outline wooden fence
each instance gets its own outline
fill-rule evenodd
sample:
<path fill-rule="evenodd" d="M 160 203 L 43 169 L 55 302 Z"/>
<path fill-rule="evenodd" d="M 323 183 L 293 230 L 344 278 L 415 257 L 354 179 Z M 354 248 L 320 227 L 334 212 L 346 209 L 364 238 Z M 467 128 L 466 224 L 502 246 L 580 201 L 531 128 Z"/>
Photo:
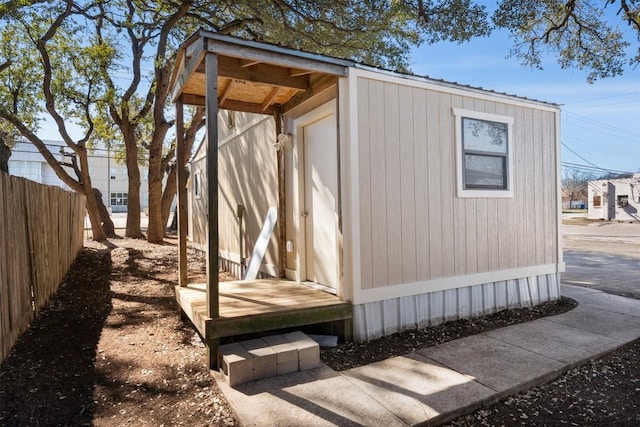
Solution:
<path fill-rule="evenodd" d="M 83 195 L 40 184 L 24 179 L 0 173 L 0 356 L 0 361 L 6 357 L 18 338 L 56 290 L 77 254 L 83 246 L 83 223 L 85 212 L 85 199 Z"/>

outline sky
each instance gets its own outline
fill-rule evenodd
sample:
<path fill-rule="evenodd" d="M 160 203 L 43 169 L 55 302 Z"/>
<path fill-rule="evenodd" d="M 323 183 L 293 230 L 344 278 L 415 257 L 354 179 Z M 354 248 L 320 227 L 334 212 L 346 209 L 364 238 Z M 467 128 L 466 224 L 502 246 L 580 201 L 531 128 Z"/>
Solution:
<path fill-rule="evenodd" d="M 587 73 L 576 69 L 561 69 L 551 57 L 543 65 L 544 70 L 537 70 L 521 65 L 517 58 L 507 58 L 512 44 L 506 32 L 495 32 L 488 38 L 480 38 L 464 44 L 440 43 L 415 49 L 412 54 L 411 71 L 416 74 L 550 102 L 561 105 L 561 124 L 562 162 L 583 165 L 621 172 L 640 172 L 640 66 L 635 69 L 628 67 L 622 76 L 597 81 L 591 85 L 585 81 Z M 593 169 L 595 175 L 602 175 L 604 171 Z"/>
<path fill-rule="evenodd" d="M 411 56 L 410 70 L 415 74 L 559 104 L 561 109 L 562 162 L 588 166 L 595 175 L 600 176 L 608 171 L 623 172 L 640 172 L 640 65 L 635 69 L 628 67 L 622 76 L 597 81 L 591 84 L 586 82 L 587 73 L 576 69 L 561 69 L 552 57 L 543 63 L 544 70 L 531 69 L 520 64 L 518 58 L 507 58 L 511 45 L 508 34 L 503 31 L 494 31 L 488 38 L 480 38 L 461 44 L 443 42 L 414 49 Z M 46 139 L 59 139 L 57 130 L 52 120 L 47 120 L 38 134 Z M 634 36 L 625 26 L 621 26 L 630 39 Z M 73 134 L 81 135 L 75 127 L 71 126 Z M 637 49 L 638 40 L 632 46 Z"/>

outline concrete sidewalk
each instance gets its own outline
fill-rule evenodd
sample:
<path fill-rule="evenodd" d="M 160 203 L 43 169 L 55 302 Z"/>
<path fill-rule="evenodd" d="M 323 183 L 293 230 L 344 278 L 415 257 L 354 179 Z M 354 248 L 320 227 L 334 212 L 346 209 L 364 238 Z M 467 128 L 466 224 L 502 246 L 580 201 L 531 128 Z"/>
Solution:
<path fill-rule="evenodd" d="M 464 338 L 346 371 L 336 372 L 324 365 L 317 369 L 254 382 L 230 388 L 221 375 L 216 374 L 217 381 L 243 426 L 326 426 L 330 425 L 403 426 L 421 423 L 439 424 L 470 412 L 484 404 L 549 381 L 574 367 L 605 354 L 640 337 L 640 300 L 629 299 L 586 288 L 562 285 L 562 294 L 577 300 L 580 306 L 569 312 Z"/>

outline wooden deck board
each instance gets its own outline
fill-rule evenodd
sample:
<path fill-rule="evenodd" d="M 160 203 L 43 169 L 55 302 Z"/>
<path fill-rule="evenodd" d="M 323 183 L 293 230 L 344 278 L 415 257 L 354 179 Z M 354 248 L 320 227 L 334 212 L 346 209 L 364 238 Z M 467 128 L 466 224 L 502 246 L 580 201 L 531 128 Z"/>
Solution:
<path fill-rule="evenodd" d="M 352 319 L 352 307 L 350 303 L 344 303 L 336 296 L 295 282 L 272 279 L 249 281 L 220 282 L 219 307 L 220 316 L 212 319 L 206 316 L 206 284 L 191 284 L 186 287 L 176 286 L 176 299 L 183 311 L 204 338 L 213 339 L 242 334 L 342 320 Z"/>

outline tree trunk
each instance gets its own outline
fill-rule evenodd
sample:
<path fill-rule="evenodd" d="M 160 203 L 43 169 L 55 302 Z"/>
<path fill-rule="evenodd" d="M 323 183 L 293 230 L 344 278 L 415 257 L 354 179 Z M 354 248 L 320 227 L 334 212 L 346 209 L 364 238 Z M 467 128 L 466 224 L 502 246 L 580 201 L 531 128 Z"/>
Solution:
<path fill-rule="evenodd" d="M 161 206 L 162 202 L 162 180 L 164 173 L 162 169 L 162 144 L 152 144 L 149 151 L 149 224 L 147 236 L 148 243 L 163 243 L 166 224 L 166 220 L 163 224 L 163 219 Z"/>
<path fill-rule="evenodd" d="M 11 151 L 9 147 L 5 145 L 4 141 L 0 138 L 0 172 L 9 173 L 8 164 L 8 160 L 11 155 Z"/>
<path fill-rule="evenodd" d="M 138 155 L 136 141 L 135 137 L 132 133 L 128 135 L 123 132 L 123 136 L 125 140 L 126 152 L 126 161 L 128 181 L 127 217 L 126 221 L 125 236 L 132 238 L 144 238 L 141 228 L 141 215 L 140 192 L 141 182 L 140 177 L 140 173 L 138 165 Z"/>
<path fill-rule="evenodd" d="M 93 240 L 98 241 L 104 241 L 107 239 L 101 222 L 95 195 L 92 189 L 87 156 L 87 150 L 84 148 L 77 153 L 80 161 L 80 171 L 82 179 L 82 183 L 83 193 L 86 198 L 86 208 L 90 221 L 92 230 Z"/>
<path fill-rule="evenodd" d="M 175 210 L 174 209 L 174 214 L 172 220 L 172 221 L 168 229 L 169 230 L 175 233 L 178 229 L 178 224 L 177 217 L 178 217 L 177 210 L 177 206 Z"/>
<path fill-rule="evenodd" d="M 162 194 L 161 208 L 162 216 L 162 223 L 166 232 L 166 226 L 170 213 L 172 204 L 177 192 L 176 163 L 174 163 L 171 167 L 164 190 Z M 201 129 L 204 124 L 204 120 L 205 108 L 199 107 L 195 112 L 187 129 L 185 132 L 185 137 L 184 141 L 185 145 L 185 157 L 178 162 L 184 168 L 188 162 L 197 132 Z"/>
<path fill-rule="evenodd" d="M 177 184 L 175 163 L 170 170 L 162 197 L 161 207 L 162 213 L 162 220 L 165 227 L 165 233 L 166 231 L 166 225 L 168 221 L 171 211 L 171 206 L 176 195 L 177 189 Z"/>
<path fill-rule="evenodd" d="M 102 194 L 99 189 L 93 187 L 93 193 L 96 200 L 96 203 L 102 226 L 104 232 L 107 237 L 117 237 L 115 230 L 114 224 L 109 215 L 109 213 L 102 199 Z"/>

